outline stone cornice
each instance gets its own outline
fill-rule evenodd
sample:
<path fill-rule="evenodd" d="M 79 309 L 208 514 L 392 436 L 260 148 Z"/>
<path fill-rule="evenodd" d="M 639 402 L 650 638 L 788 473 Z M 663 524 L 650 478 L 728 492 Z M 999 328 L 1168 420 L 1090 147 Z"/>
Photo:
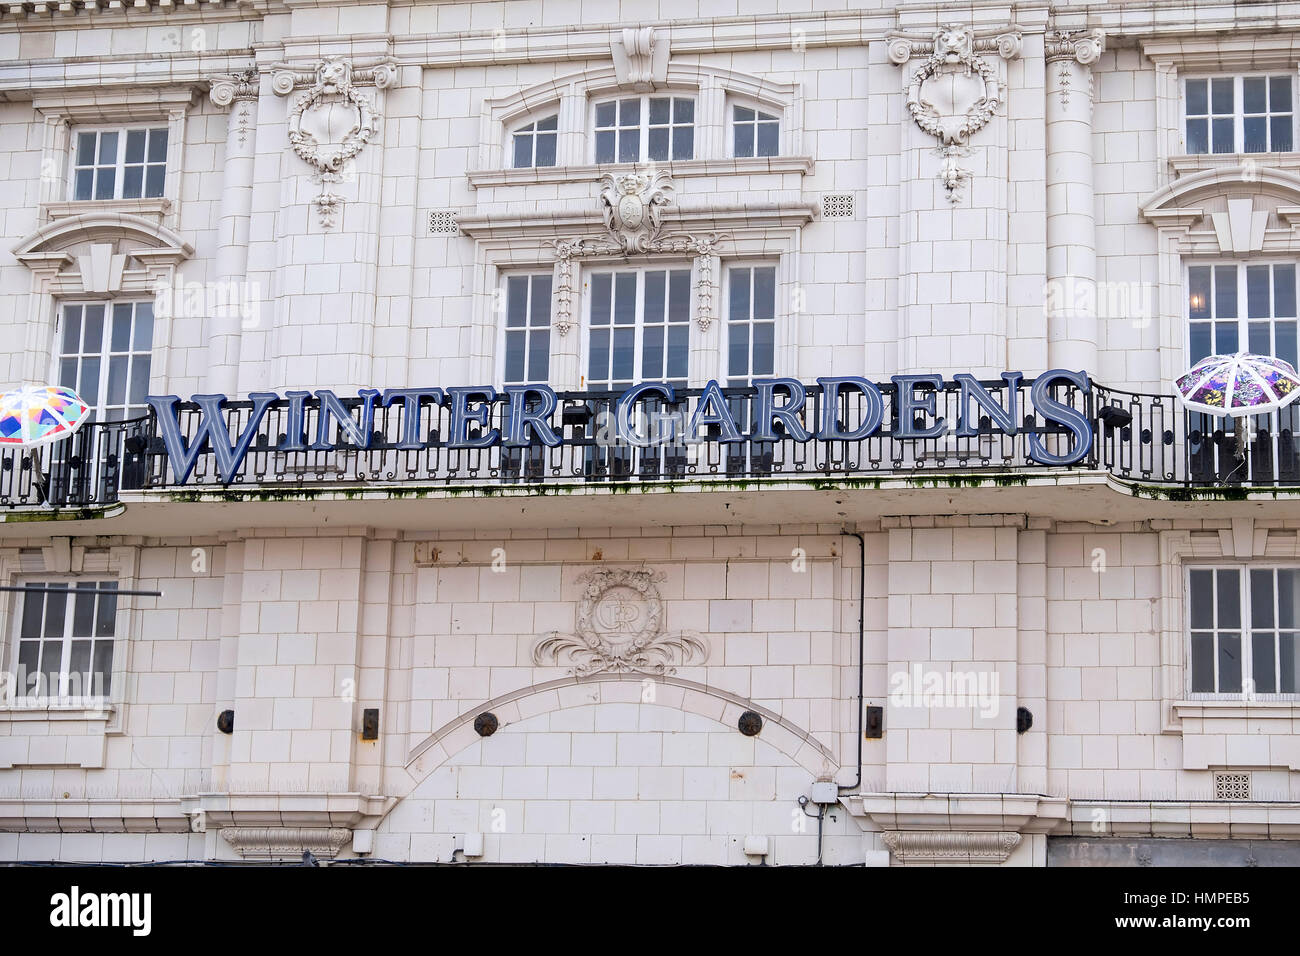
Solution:
<path fill-rule="evenodd" d="M 189 818 L 182 812 L 180 799 L 154 798 L 84 798 L 62 799 L 0 798 L 0 832 L 91 833 L 154 833 L 161 832 L 182 833 L 190 831 Z"/>
<path fill-rule="evenodd" d="M 1035 794 L 999 793 L 986 794 L 886 792 L 849 795 L 843 799 L 852 814 L 866 817 L 879 829 L 885 831 L 951 831 L 997 833 L 1044 833 L 1052 831 L 1066 817 L 1067 798 Z"/>
<path fill-rule="evenodd" d="M 726 231 L 734 234 L 746 230 L 800 226 L 812 221 L 817 208 L 809 203 L 791 202 L 787 203 L 756 203 L 740 206 L 672 206 L 664 218 L 664 232 Z M 552 238 L 558 235 L 580 235 L 598 231 L 602 225 L 599 213 L 585 208 L 568 208 L 552 212 L 540 211 L 528 214 L 509 214 L 491 213 L 461 216 L 457 220 L 461 233 L 475 239 L 509 238 L 530 236 Z"/>
<path fill-rule="evenodd" d="M 784 174 L 810 175 L 816 166 L 811 156 L 780 156 L 737 158 L 682 160 L 663 164 L 663 168 L 669 169 L 674 180 L 702 176 Z M 468 176 L 469 184 L 474 188 L 520 186 L 529 186 L 544 183 L 593 182 L 599 180 L 604 173 L 618 171 L 632 166 L 585 164 L 574 166 L 532 167 L 514 169 L 486 170 L 469 171 Z"/>
<path fill-rule="evenodd" d="M 1292 802 L 1115 800 L 1099 799 L 1075 799 L 1070 802 L 1067 815 L 1052 833 L 1057 836 L 1069 835 L 1091 837 L 1162 837 L 1300 839 L 1300 803 Z"/>
<path fill-rule="evenodd" d="M 272 5 L 266 0 L 25 0 L 25 2 L 0 2 L 0 22 L 47 23 L 56 28 L 71 19 L 75 22 L 89 19 L 97 25 L 105 21 L 113 23 L 126 18 L 136 19 L 148 17 L 152 20 L 178 14 L 193 14 L 207 21 L 215 14 L 223 19 L 242 18 L 251 14 L 263 16 Z"/>

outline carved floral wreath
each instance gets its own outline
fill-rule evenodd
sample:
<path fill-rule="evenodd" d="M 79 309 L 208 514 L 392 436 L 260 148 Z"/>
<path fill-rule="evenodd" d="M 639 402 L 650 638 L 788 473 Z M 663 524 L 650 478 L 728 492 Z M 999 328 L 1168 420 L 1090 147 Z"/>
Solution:
<path fill-rule="evenodd" d="M 344 164 L 359 154 L 375 135 L 376 127 L 367 97 L 349 83 L 330 90 L 319 84 L 299 96 L 292 109 L 288 139 L 295 153 L 304 161 L 319 171 L 323 179 L 330 180 L 336 177 Z M 306 112 L 316 106 L 327 93 L 341 96 L 358 111 L 358 124 L 343 139 L 339 151 L 329 159 L 324 158 L 319 151 L 320 144 L 312 134 L 301 129 L 301 121 Z"/>
<path fill-rule="evenodd" d="M 913 74 L 907 105 L 914 120 L 920 128 L 946 144 L 963 142 L 989 122 L 1001 100 L 1000 85 L 995 68 L 974 53 L 951 50 L 941 52 L 938 48 Z M 934 108 L 924 103 L 921 97 L 921 88 L 925 81 L 933 77 L 941 66 L 953 64 L 954 60 L 979 74 L 984 82 L 984 95 L 967 111 L 965 119 L 954 137 L 950 137 Z"/>

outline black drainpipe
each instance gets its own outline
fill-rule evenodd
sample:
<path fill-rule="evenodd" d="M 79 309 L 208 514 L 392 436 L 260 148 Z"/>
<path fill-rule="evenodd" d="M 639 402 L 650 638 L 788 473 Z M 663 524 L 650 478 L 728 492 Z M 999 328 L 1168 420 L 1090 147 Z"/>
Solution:
<path fill-rule="evenodd" d="M 858 645 L 858 696 L 857 719 L 857 772 L 855 780 L 852 784 L 838 787 L 840 793 L 859 789 L 862 782 L 862 766 L 864 706 L 865 630 L 864 622 L 865 610 L 865 540 L 861 532 L 843 532 L 848 536 L 857 537 L 860 549 L 860 559 Z"/>

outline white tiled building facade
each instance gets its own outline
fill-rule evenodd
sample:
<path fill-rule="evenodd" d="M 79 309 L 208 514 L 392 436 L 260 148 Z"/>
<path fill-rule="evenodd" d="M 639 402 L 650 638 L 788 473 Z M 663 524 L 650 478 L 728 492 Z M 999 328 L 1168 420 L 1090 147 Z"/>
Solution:
<path fill-rule="evenodd" d="M 93 405 L 102 443 L 73 452 L 0 452 L 0 585 L 0 861 L 283 860 L 360 856 L 406 862 L 809 864 L 1300 862 L 1300 474 L 1289 412 L 1258 420 L 1239 475 L 1230 425 L 1217 453 L 1171 400 L 1172 380 L 1203 355 L 1247 348 L 1296 361 L 1300 206 L 1300 3 L 1144 2 L 786 4 L 711 0 L 389 0 L 47 0 L 0 3 L 0 385 L 66 384 Z M 124 477 L 162 438 L 121 445 L 154 396 L 226 395 L 548 384 L 558 392 L 618 390 L 639 381 L 744 387 L 759 379 L 1023 374 L 1026 382 L 1053 368 L 1086 372 L 1098 397 L 1136 420 L 1091 419 L 1102 456 L 1055 468 L 985 448 L 971 460 L 943 442 L 894 467 L 901 441 L 885 441 L 873 464 L 805 471 L 677 474 L 677 480 L 505 482 L 487 471 L 435 480 L 330 454 L 309 464 L 256 444 L 238 482 L 223 487 L 206 451 L 189 482 Z M 51 477 L 37 496 L 33 464 Z"/>

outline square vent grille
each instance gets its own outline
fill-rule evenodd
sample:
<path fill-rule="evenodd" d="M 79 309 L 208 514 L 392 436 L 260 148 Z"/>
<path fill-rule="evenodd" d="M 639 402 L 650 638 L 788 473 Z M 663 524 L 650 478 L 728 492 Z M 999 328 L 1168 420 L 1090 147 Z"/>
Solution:
<path fill-rule="evenodd" d="M 1247 772 L 1214 772 L 1215 800 L 1251 800 L 1251 774 Z"/>
<path fill-rule="evenodd" d="M 822 218 L 827 219 L 852 219 L 855 215 L 855 198 L 853 193 L 836 193 L 834 194 L 823 194 L 821 202 Z"/>
<path fill-rule="evenodd" d="M 429 210 L 428 231 L 429 235 L 455 236 L 460 234 L 455 210 Z"/>

